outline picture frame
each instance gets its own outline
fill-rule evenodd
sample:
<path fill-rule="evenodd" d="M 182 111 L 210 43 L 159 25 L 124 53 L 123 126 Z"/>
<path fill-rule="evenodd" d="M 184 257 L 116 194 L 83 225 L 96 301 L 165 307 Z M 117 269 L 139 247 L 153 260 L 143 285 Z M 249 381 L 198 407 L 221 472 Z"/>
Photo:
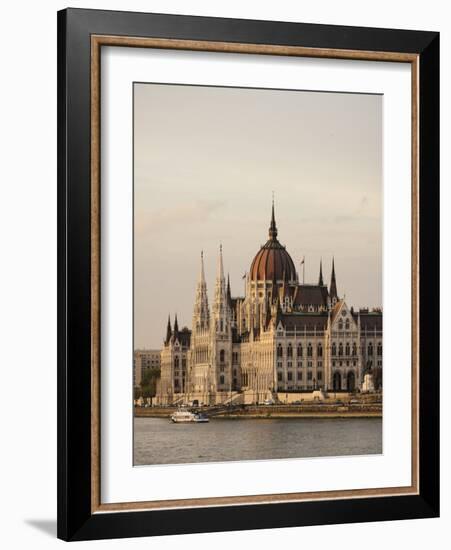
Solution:
<path fill-rule="evenodd" d="M 64 540 L 80 540 L 252 529 L 435 517 L 439 515 L 439 86 L 439 33 L 429 32 L 337 26 L 77 9 L 67 9 L 58 13 L 58 537 Z M 101 204 L 100 181 L 100 51 L 105 46 L 212 52 L 298 57 L 395 62 L 410 64 L 412 72 L 411 92 L 412 110 L 412 221 L 412 486 L 283 495 L 242 496 L 149 503 L 101 503 L 100 488 L 100 284 L 100 218 Z"/>

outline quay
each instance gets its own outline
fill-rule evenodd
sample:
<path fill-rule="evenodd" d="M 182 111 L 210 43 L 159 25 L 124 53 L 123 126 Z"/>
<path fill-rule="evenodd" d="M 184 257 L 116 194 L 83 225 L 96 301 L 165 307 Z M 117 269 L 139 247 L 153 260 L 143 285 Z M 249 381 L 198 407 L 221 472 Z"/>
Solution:
<path fill-rule="evenodd" d="M 382 418 L 382 403 L 365 404 L 365 403 L 348 404 L 314 403 L 307 403 L 300 405 L 237 405 L 201 407 L 194 409 L 210 417 L 235 419 L 246 418 L 264 419 L 269 418 Z M 134 417 L 162 418 L 171 416 L 178 407 L 169 407 L 156 406 L 152 407 L 134 407 Z"/>

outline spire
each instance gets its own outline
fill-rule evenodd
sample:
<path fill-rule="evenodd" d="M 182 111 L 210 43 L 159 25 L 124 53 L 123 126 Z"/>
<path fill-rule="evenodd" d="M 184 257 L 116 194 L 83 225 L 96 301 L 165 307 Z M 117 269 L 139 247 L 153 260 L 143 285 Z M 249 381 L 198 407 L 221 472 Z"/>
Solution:
<path fill-rule="evenodd" d="M 203 250 L 201 253 L 201 260 L 199 280 L 197 285 L 195 302 L 193 314 L 193 330 L 203 331 L 209 329 L 209 324 L 210 316 L 208 303 L 207 288 L 205 278 L 203 255 Z"/>
<path fill-rule="evenodd" d="M 200 283 L 205 283 L 204 263 L 203 258 L 203 249 L 201 252 L 201 262 L 200 279 Z"/>
<path fill-rule="evenodd" d="M 224 275 L 222 249 L 222 245 L 220 245 L 218 263 L 217 276 L 215 286 L 215 295 L 212 309 L 212 313 L 214 317 L 214 325 L 217 331 L 222 333 L 226 331 L 229 323 L 228 313 L 229 311 L 227 293 L 226 283 Z"/>
<path fill-rule="evenodd" d="M 333 301 L 334 297 L 337 301 L 338 299 L 335 271 L 334 264 L 334 258 L 333 256 L 332 265 L 331 281 L 330 286 L 330 296 Z"/>
<path fill-rule="evenodd" d="M 320 265 L 319 280 L 318 282 L 319 286 L 323 286 L 324 284 L 323 280 L 322 267 L 322 258 L 320 261 Z"/>
<path fill-rule="evenodd" d="M 269 237 L 272 241 L 277 239 L 277 234 L 278 234 L 275 220 L 274 201 L 274 195 L 273 193 L 272 204 L 272 210 L 271 221 L 269 229 Z"/>
<path fill-rule="evenodd" d="M 168 319 L 166 337 L 165 342 L 166 346 L 169 342 L 172 335 L 172 332 L 170 319 L 170 315 L 168 315 Z"/>
<path fill-rule="evenodd" d="M 218 273 L 217 275 L 220 280 L 224 279 L 223 261 L 222 248 L 222 244 L 220 244 L 220 248 L 218 260 Z"/>
<path fill-rule="evenodd" d="M 177 314 L 175 314 L 174 329 L 174 334 L 178 334 L 178 325 Z"/>
<path fill-rule="evenodd" d="M 228 273 L 227 280 L 227 289 L 226 294 L 227 292 L 227 300 L 230 307 L 231 307 L 232 303 L 231 293 L 230 282 L 230 278 Z"/>

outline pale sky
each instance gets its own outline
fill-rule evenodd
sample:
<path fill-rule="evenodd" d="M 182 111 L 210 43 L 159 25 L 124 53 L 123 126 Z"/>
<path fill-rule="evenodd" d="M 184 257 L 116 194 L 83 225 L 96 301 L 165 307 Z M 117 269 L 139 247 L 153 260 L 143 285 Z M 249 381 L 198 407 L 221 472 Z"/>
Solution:
<path fill-rule="evenodd" d="M 219 244 L 223 245 L 224 269 L 230 273 L 232 296 L 244 294 L 243 274 L 249 270 L 253 257 L 267 240 L 273 190 L 279 241 L 288 249 L 302 281 L 301 259 L 305 255 L 305 283 L 317 282 L 321 256 L 325 281 L 329 284 L 331 263 L 334 254 L 339 296 L 345 295 L 349 307 L 382 307 L 382 96 L 355 94 L 147 84 L 134 84 L 134 328 L 135 348 L 161 348 L 169 315 L 178 314 L 179 326 L 191 326 L 192 314 L 201 253 L 203 249 L 210 305 L 213 295 Z"/>

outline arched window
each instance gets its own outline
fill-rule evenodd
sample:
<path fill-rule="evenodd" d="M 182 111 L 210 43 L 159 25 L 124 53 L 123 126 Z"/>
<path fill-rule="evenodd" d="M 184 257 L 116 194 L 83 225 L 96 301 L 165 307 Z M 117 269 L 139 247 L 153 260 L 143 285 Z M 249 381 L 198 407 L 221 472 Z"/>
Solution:
<path fill-rule="evenodd" d="M 179 358 L 180 357 L 176 356 L 174 362 L 174 367 L 177 368 L 179 367 Z"/>
<path fill-rule="evenodd" d="M 303 349 L 301 344 L 299 344 L 297 348 L 297 355 L 298 357 L 302 357 L 303 355 Z"/>
<path fill-rule="evenodd" d="M 335 341 L 332 345 L 332 355 L 335 356 L 336 356 L 337 352 Z"/>
<path fill-rule="evenodd" d="M 222 348 L 220 351 L 220 361 L 222 364 L 225 360 L 225 352 Z"/>
<path fill-rule="evenodd" d="M 340 320 L 338 326 L 338 328 L 341 332 L 343 329 L 343 324 L 342 320 Z"/>
<path fill-rule="evenodd" d="M 289 343 L 287 349 L 287 357 L 291 358 L 293 356 L 293 352 L 291 343 Z"/>
<path fill-rule="evenodd" d="M 380 341 L 377 346 L 377 354 L 378 356 L 382 356 L 382 344 Z"/>
<path fill-rule="evenodd" d="M 348 343 L 346 343 L 345 348 L 345 355 L 348 356 L 350 355 L 350 344 Z"/>
<path fill-rule="evenodd" d="M 322 357 L 323 353 L 321 352 L 323 352 L 321 343 L 319 343 L 317 347 L 317 355 L 318 357 Z"/>
<path fill-rule="evenodd" d="M 281 345 L 279 344 L 277 348 L 277 357 L 282 358 L 283 356 L 283 349 Z"/>
<path fill-rule="evenodd" d="M 352 355 L 355 356 L 357 355 L 357 346 L 355 342 L 354 342 L 352 346 Z"/>
<path fill-rule="evenodd" d="M 373 346 L 371 342 L 370 342 L 368 346 L 368 356 L 373 356 Z"/>
<path fill-rule="evenodd" d="M 345 329 L 348 330 L 350 329 L 350 324 L 349 319 L 346 319 L 345 325 Z"/>
<path fill-rule="evenodd" d="M 308 357 L 312 357 L 313 352 L 311 343 L 308 343 L 307 350 L 307 355 Z"/>
<path fill-rule="evenodd" d="M 223 375 L 221 375 L 220 378 L 220 384 L 223 385 L 225 381 L 225 379 Z"/>
<path fill-rule="evenodd" d="M 343 356 L 343 347 L 342 343 L 339 343 L 339 349 L 338 354 L 339 356 Z"/>

